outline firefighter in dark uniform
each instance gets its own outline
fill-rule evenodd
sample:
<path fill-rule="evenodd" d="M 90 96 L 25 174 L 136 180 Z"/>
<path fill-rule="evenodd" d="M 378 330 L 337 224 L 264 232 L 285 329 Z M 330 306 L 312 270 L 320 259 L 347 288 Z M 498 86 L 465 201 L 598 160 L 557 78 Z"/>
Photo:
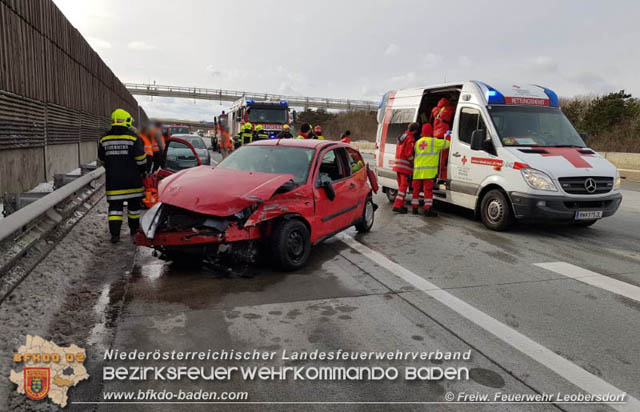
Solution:
<path fill-rule="evenodd" d="M 112 128 L 99 140 L 98 151 L 98 157 L 103 163 L 106 170 L 106 194 L 109 207 L 108 220 L 112 243 L 117 243 L 120 239 L 120 231 L 123 219 L 123 205 L 126 200 L 128 209 L 127 218 L 131 236 L 135 233 L 139 226 L 141 199 L 144 195 L 144 188 L 142 180 L 147 164 L 143 141 L 126 126 L 133 121 L 132 115 L 122 109 L 117 109 L 111 114 Z"/>

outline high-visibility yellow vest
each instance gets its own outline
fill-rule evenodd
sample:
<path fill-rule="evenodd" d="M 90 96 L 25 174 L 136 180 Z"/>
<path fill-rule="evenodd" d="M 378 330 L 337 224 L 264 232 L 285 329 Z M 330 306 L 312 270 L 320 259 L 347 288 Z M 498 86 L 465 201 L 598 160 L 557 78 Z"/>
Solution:
<path fill-rule="evenodd" d="M 244 129 L 240 134 L 240 143 L 241 145 L 245 144 L 245 140 L 247 144 L 252 142 L 253 138 L 253 131 L 249 129 Z"/>
<path fill-rule="evenodd" d="M 450 142 L 444 139 L 439 139 L 431 137 L 422 137 L 416 142 L 415 149 L 413 175 L 413 179 L 432 179 L 436 177 L 438 169 L 440 153 L 443 149 L 449 148 Z"/>

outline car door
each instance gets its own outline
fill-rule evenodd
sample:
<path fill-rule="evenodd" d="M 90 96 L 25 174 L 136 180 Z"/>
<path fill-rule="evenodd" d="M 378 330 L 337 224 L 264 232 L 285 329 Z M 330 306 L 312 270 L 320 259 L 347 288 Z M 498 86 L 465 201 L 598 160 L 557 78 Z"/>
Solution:
<path fill-rule="evenodd" d="M 352 221 L 360 217 L 361 217 L 364 203 L 369 192 L 370 188 L 367 182 L 369 178 L 367 165 L 359 152 L 352 148 L 346 148 L 345 150 L 348 163 L 348 170 L 350 173 L 350 181 L 348 186 L 349 192 L 345 195 L 349 197 L 351 203 L 358 205 L 352 212 Z"/>
<path fill-rule="evenodd" d="M 316 227 L 318 228 L 318 238 L 322 238 L 337 232 L 351 224 L 354 211 L 357 206 L 353 192 L 357 186 L 348 170 L 348 163 L 346 157 L 346 152 L 344 148 L 334 148 L 325 150 L 320 153 L 319 160 L 316 166 L 314 189 Z M 326 188 L 322 186 L 323 181 L 328 181 L 335 196 L 331 199 Z"/>
<path fill-rule="evenodd" d="M 166 140 L 166 146 L 161 158 L 161 167 L 155 174 L 158 181 L 172 174 L 185 169 L 202 165 L 202 162 L 195 149 L 188 141 L 180 138 L 172 137 Z"/>
<path fill-rule="evenodd" d="M 493 168 L 502 162 L 490 151 L 473 151 L 470 146 L 471 136 L 475 130 L 487 130 L 486 123 L 480 109 L 469 106 L 460 108 L 460 111 L 456 117 L 449 155 L 449 164 L 448 168 L 451 194 L 451 200 L 455 203 L 470 208 L 475 208 L 475 198 L 480 184 L 487 176 L 493 172 Z"/>

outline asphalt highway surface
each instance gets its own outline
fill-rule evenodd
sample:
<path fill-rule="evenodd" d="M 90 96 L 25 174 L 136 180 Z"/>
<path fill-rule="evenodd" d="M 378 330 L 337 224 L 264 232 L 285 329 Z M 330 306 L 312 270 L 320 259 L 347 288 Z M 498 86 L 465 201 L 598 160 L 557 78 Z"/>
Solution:
<path fill-rule="evenodd" d="M 471 352 L 470 360 L 448 360 L 297 361 L 277 358 L 269 361 L 227 361 L 220 364 L 241 366 L 291 366 L 468 367 L 469 379 L 428 381 L 384 380 L 375 381 L 247 380 L 235 379 L 210 382 L 107 381 L 76 388 L 69 410 L 123 410 L 122 404 L 81 404 L 76 401 L 99 399 L 104 391 L 172 390 L 247 391 L 249 404 L 221 403 L 215 410 L 323 410 L 552 411 L 639 411 L 640 391 L 640 184 L 625 183 L 620 211 L 588 228 L 517 225 L 508 232 L 491 232 L 465 210 L 437 203 L 438 218 L 395 214 L 382 192 L 374 198 L 379 207 L 372 232 L 362 235 L 349 230 L 313 248 L 308 267 L 293 273 L 280 273 L 266 266 L 253 268 L 250 277 L 225 276 L 202 267 L 181 267 L 156 259 L 148 249 L 136 249 L 131 271 L 122 276 L 106 276 L 101 294 L 91 302 L 94 312 L 108 314 L 94 317 L 85 347 L 96 354 L 112 348 L 122 351 L 197 351 L 218 350 L 286 352 L 338 351 Z M 537 403 L 466 403 L 470 396 L 488 394 L 493 401 L 495 394 L 626 394 L 623 402 L 606 405 L 569 402 Z M 156 361 L 107 361 L 95 358 L 89 363 L 89 372 L 100 377 L 102 366 L 166 365 Z M 176 404 L 127 404 L 128 410 L 176 411 Z M 188 409 L 209 411 L 211 404 L 193 404 Z M 202 362 L 186 361 L 182 364 L 202 366 Z M 132 247 L 127 239 L 120 248 Z"/>

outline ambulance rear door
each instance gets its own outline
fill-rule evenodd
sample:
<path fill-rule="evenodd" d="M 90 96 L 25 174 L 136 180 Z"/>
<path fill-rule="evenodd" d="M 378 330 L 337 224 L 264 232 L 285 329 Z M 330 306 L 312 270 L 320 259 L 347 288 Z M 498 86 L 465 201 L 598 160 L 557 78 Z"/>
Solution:
<path fill-rule="evenodd" d="M 378 176 L 380 184 L 386 192 L 386 188 L 396 190 L 397 186 L 396 173 L 392 171 L 395 159 L 396 142 L 398 137 L 407 130 L 409 123 L 417 121 L 418 109 L 425 89 L 405 89 L 407 90 L 392 91 L 387 93 L 384 97 L 379 110 L 379 124 L 377 140 L 376 165 L 376 173 Z"/>

